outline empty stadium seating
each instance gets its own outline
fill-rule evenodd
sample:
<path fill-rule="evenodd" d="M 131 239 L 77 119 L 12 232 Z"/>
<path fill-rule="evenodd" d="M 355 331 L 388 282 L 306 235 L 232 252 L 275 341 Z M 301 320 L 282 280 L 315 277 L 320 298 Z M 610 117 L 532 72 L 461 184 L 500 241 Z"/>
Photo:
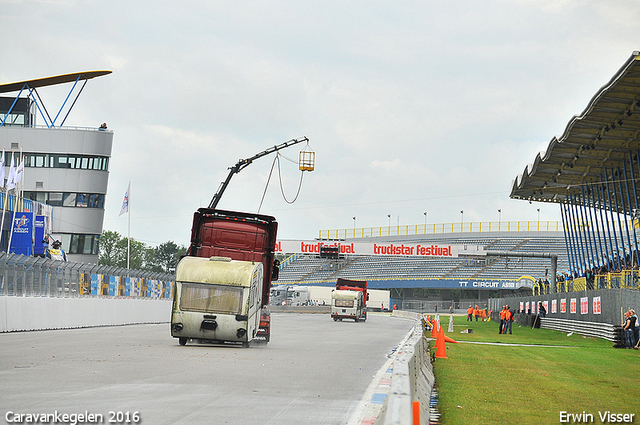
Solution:
<path fill-rule="evenodd" d="M 281 268 L 279 283 L 308 283 L 320 281 L 330 281 L 338 278 L 361 279 L 516 279 L 522 276 L 531 276 L 535 278 L 543 278 L 545 269 L 550 263 L 548 258 L 488 257 L 475 258 L 465 257 L 448 258 L 440 257 L 395 257 L 347 255 L 338 259 L 321 258 L 316 254 L 299 254 Z M 421 244 L 480 245 L 490 251 L 507 251 L 515 253 L 546 253 L 558 255 L 558 271 L 567 270 L 568 266 L 564 236 L 562 232 L 495 232 L 480 234 L 475 233 L 435 235 L 416 235 L 395 237 L 359 239 L 365 241 Z"/>

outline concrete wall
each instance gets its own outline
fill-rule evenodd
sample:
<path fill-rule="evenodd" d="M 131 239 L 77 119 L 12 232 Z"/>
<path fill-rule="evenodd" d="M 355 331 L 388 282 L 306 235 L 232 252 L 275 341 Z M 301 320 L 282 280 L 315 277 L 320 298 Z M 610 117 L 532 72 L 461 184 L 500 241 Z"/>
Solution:
<path fill-rule="evenodd" d="M 10 296 L 0 296 L 0 332 L 71 328 L 118 325 L 142 323 L 169 323 L 171 316 L 171 300 L 163 299 L 93 298 L 95 297 L 78 298 L 22 297 Z"/>
<path fill-rule="evenodd" d="M 493 310 L 492 318 L 496 319 L 502 305 L 509 305 L 512 310 L 518 310 L 521 302 L 535 302 L 548 301 L 547 317 L 617 325 L 622 322 L 621 309 L 625 311 L 630 308 L 634 309 L 638 314 L 640 310 L 640 291 L 627 289 L 604 289 L 598 290 L 571 292 L 522 297 L 514 297 L 494 299 L 489 299 L 489 309 Z M 580 298 L 588 297 L 588 314 L 582 314 L 580 308 Z M 601 303 L 601 312 L 597 315 L 593 310 L 593 297 L 600 297 Z M 576 313 L 570 313 L 570 301 L 575 297 L 577 305 Z M 560 301 L 565 298 L 567 305 L 565 314 L 560 312 Z M 552 314 L 552 299 L 557 301 L 557 312 Z"/>

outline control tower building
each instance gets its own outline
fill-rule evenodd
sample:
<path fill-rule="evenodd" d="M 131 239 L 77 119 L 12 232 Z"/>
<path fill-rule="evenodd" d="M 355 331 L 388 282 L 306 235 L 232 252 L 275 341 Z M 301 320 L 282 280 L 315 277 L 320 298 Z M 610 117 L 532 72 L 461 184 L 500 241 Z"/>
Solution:
<path fill-rule="evenodd" d="M 92 127 L 65 127 L 65 122 L 88 81 L 111 73 L 111 71 L 89 71 L 6 84 L 0 84 L 0 146 L 5 148 L 5 176 L 9 176 L 9 168 L 13 157 L 17 168 L 20 157 L 25 163 L 21 182 L 20 193 L 22 197 L 52 206 L 51 239 L 61 241 L 69 261 L 98 263 L 99 239 L 103 229 L 105 197 L 108 183 L 110 158 L 112 150 L 113 132 L 103 125 Z M 71 86 L 68 94 L 58 111 L 48 111 L 38 91 L 45 91 L 46 87 L 63 84 Z M 2 235 L 0 250 L 7 251 L 7 235 Z M 3 234 L 10 230 L 10 224 L 5 222 Z M 0 182 L 1 187 L 6 187 L 5 182 Z M 42 119 L 41 124 L 35 121 Z"/>

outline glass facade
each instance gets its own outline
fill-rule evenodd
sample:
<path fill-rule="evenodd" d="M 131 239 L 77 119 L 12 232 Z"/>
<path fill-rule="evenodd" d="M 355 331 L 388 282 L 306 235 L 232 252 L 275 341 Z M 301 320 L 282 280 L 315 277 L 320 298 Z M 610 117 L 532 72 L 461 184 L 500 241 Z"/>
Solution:
<path fill-rule="evenodd" d="M 45 168 L 59 168 L 76 169 L 91 170 L 108 171 L 109 157 L 103 156 L 94 156 L 70 154 L 33 153 L 29 152 L 23 152 L 25 162 L 24 167 Z M 5 151 L 5 164 L 10 164 L 11 160 L 12 152 Z M 15 162 L 20 154 L 14 154 Z"/>
<path fill-rule="evenodd" d="M 98 255 L 99 235 L 83 234 L 62 234 L 61 239 L 62 245 L 67 254 L 75 254 Z"/>
<path fill-rule="evenodd" d="M 33 200 L 45 204 L 54 206 L 69 207 L 94 208 L 104 208 L 105 194 L 85 193 L 57 192 L 24 191 L 24 198 Z"/>

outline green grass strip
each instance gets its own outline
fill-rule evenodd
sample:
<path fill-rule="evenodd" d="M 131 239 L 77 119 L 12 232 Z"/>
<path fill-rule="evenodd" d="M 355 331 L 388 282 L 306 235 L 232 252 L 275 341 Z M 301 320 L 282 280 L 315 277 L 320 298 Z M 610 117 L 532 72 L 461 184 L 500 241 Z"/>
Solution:
<path fill-rule="evenodd" d="M 593 423 L 601 423 L 599 412 L 635 414 L 633 423 L 640 424 L 640 403 L 638 398 L 640 389 L 640 350 L 613 349 L 613 343 L 605 340 L 583 337 L 576 334 L 569 337 L 562 332 L 524 327 L 514 323 L 512 335 L 499 335 L 497 321 L 466 323 L 466 316 L 454 316 L 454 333 L 447 333 L 449 316 L 440 316 L 446 335 L 458 341 L 475 341 L 488 343 L 531 344 L 536 346 L 519 346 L 460 343 L 446 343 L 447 359 L 436 359 L 433 365 L 439 396 L 438 408 L 441 414 L 441 424 L 560 424 L 560 411 L 575 414 L 587 413 L 593 415 Z M 470 327 L 474 333 L 459 333 Z M 430 344 L 434 353 L 435 339 Z M 566 423 L 587 423 L 591 421 L 571 422 Z"/>

